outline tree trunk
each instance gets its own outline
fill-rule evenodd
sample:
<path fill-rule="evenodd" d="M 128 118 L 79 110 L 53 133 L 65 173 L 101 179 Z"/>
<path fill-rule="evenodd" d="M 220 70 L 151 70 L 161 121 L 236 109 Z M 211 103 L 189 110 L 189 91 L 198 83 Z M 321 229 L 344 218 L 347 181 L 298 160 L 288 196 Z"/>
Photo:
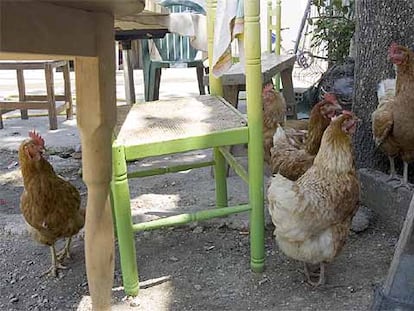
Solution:
<path fill-rule="evenodd" d="M 387 52 L 392 41 L 413 48 L 414 44 L 414 4 L 412 0 L 400 0 L 396 1 L 382 0 L 355 0 L 356 10 L 356 23 L 355 42 L 356 48 L 354 97 L 353 110 L 362 120 L 355 136 L 356 159 L 358 167 L 374 168 L 388 173 L 388 161 L 386 156 L 379 151 L 375 151 L 371 127 L 371 115 L 378 105 L 377 96 L 377 85 L 383 79 L 396 76 L 392 64 L 388 59 Z"/>

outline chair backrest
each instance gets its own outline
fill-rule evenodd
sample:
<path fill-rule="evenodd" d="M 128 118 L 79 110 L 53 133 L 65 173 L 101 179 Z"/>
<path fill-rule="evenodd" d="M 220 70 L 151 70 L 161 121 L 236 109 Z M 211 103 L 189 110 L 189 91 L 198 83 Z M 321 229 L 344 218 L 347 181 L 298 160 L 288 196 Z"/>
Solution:
<path fill-rule="evenodd" d="M 155 39 L 154 42 L 161 57 L 165 61 L 183 62 L 188 61 L 194 60 L 197 54 L 198 50 L 194 48 L 190 45 L 190 38 L 188 37 L 179 35 L 175 33 L 168 33 L 164 38 L 160 39 Z M 172 13 L 182 13 L 186 12 L 191 13 L 206 14 L 205 10 L 201 6 L 196 3 L 187 0 L 167 0 L 159 2 L 159 4 L 165 7 Z"/>

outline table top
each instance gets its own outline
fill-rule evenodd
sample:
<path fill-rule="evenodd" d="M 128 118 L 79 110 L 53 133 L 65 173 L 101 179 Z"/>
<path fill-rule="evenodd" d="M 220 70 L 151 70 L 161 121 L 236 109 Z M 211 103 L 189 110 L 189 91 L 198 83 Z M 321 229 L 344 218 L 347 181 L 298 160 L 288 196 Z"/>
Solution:
<path fill-rule="evenodd" d="M 144 9 L 145 4 L 145 0 L 37 0 L 35 1 L 47 2 L 62 6 L 76 8 L 93 11 L 111 12 L 117 17 L 135 13 L 140 12 Z"/>
<path fill-rule="evenodd" d="M 115 39 L 118 41 L 132 40 L 136 39 L 140 39 L 163 38 L 169 31 L 167 26 L 169 14 L 167 13 L 160 13 L 149 11 L 143 10 L 145 11 L 116 18 L 115 21 Z"/>

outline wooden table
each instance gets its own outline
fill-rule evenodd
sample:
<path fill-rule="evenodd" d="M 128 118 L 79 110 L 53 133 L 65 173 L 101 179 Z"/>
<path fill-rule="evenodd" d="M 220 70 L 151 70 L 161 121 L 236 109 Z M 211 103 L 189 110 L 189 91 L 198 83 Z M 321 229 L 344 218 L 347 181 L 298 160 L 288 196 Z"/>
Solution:
<path fill-rule="evenodd" d="M 296 119 L 297 115 L 292 78 L 293 67 L 296 59 L 296 55 L 277 55 L 273 53 L 262 53 L 261 57 L 262 67 L 262 80 L 263 84 L 270 82 L 275 75 L 280 73 L 283 87 L 283 94 L 287 104 L 287 116 Z M 240 62 L 233 65 L 226 73 L 222 75 L 221 80 L 223 87 L 223 97 L 230 102 L 233 106 L 237 107 L 239 91 L 245 90 L 246 81 L 244 65 Z M 205 84 L 208 84 L 208 79 L 204 79 Z"/>
<path fill-rule="evenodd" d="M 18 101 L 4 100 L 0 100 L 0 129 L 3 129 L 2 114 L 16 109 L 20 109 L 22 119 L 28 119 L 27 109 L 43 109 L 48 110 L 49 122 L 49 127 L 51 131 L 57 129 L 57 115 L 61 112 L 65 110 L 67 119 L 72 119 L 73 115 L 72 99 L 71 92 L 69 69 L 69 62 L 64 59 L 59 61 L 38 61 L 8 62 L 0 61 L 0 70 L 16 70 L 18 92 L 19 96 Z M 45 74 L 46 95 L 27 95 L 25 85 L 24 70 L 43 70 Z M 54 89 L 54 68 L 61 68 L 63 73 L 64 85 L 64 95 L 56 95 Z M 58 105 L 57 101 L 64 101 Z"/>
<path fill-rule="evenodd" d="M 75 59 L 77 103 L 77 122 L 80 132 L 82 146 L 83 178 L 88 188 L 87 209 L 85 228 L 85 253 L 88 284 L 94 310 L 110 310 L 111 297 L 114 269 L 114 238 L 111 208 L 109 198 L 109 185 L 112 173 L 111 138 L 116 119 L 115 72 L 114 23 L 115 17 L 143 11 L 145 0 L 101 0 L 87 1 L 53 0 L 46 1 L 42 0 L 25 1 L 3 0 L 0 4 L 0 59 L 8 60 L 49 59 Z"/>

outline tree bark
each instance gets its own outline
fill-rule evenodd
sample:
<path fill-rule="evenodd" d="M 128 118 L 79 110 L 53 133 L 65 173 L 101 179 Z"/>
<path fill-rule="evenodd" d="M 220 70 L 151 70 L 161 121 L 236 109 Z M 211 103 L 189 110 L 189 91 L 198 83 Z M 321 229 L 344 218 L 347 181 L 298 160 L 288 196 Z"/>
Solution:
<path fill-rule="evenodd" d="M 414 44 L 414 2 L 410 0 L 391 1 L 387 0 L 355 0 L 356 14 L 356 21 L 355 44 L 356 49 L 355 70 L 355 80 L 353 110 L 362 121 L 354 138 L 356 153 L 357 167 L 372 168 L 388 172 L 388 159 L 381 151 L 376 151 L 372 137 L 371 122 L 371 115 L 378 105 L 377 96 L 377 86 L 380 81 L 387 78 L 396 77 L 392 63 L 388 60 L 387 51 L 392 41 L 413 48 Z"/>

